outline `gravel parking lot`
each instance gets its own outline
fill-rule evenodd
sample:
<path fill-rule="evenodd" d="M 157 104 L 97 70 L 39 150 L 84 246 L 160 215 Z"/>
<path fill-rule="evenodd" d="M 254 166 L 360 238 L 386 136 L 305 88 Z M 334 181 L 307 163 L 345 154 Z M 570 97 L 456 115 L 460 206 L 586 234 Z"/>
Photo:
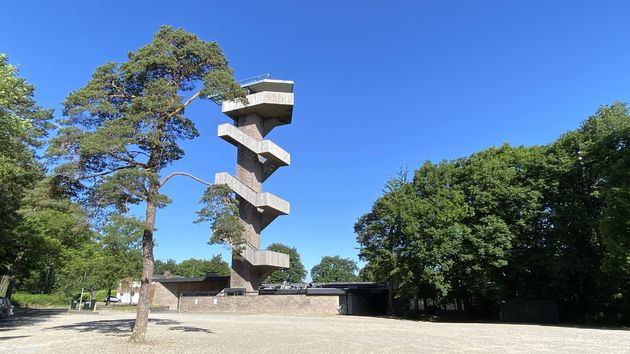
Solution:
<path fill-rule="evenodd" d="M 233 314 L 171 313 L 151 313 L 146 345 L 131 345 L 126 342 L 131 330 L 135 314 L 113 311 L 102 311 L 98 314 L 71 314 L 58 310 L 34 310 L 26 314 L 17 313 L 14 318 L 0 321 L 0 353 L 66 353 L 70 352 L 121 353 L 164 353 L 213 352 L 240 353 L 245 352 L 268 353 L 302 353 L 347 352 L 375 353 L 392 352 L 424 353 L 429 352 L 520 353 L 544 352 L 555 353 L 630 353 L 630 331 L 619 329 L 591 329 L 553 326 L 465 323 L 436 323 L 380 318 L 341 316 L 318 317 Z"/>

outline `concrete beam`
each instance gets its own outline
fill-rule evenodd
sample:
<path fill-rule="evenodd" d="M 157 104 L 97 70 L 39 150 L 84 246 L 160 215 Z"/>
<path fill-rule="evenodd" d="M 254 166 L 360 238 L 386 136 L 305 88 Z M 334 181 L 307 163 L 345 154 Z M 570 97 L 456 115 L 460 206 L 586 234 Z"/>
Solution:
<path fill-rule="evenodd" d="M 286 201 L 270 193 L 258 193 L 236 178 L 225 172 L 215 174 L 215 184 L 226 184 L 237 194 L 249 203 L 258 208 L 263 209 L 263 213 L 269 213 L 277 215 L 288 215 L 290 212 L 290 204 Z"/>
<path fill-rule="evenodd" d="M 218 126 L 218 136 L 236 146 L 241 145 L 253 152 L 263 157 L 268 160 L 275 160 L 273 163 L 279 166 L 288 166 L 290 163 L 290 154 L 271 141 L 267 140 L 258 141 L 244 133 L 236 127 L 230 124 L 222 124 Z"/>
<path fill-rule="evenodd" d="M 245 249 L 241 252 L 241 256 L 247 260 L 251 265 L 258 267 L 289 268 L 289 255 L 287 254 L 272 251 L 262 250 L 257 250 L 249 244 L 245 244 Z"/>

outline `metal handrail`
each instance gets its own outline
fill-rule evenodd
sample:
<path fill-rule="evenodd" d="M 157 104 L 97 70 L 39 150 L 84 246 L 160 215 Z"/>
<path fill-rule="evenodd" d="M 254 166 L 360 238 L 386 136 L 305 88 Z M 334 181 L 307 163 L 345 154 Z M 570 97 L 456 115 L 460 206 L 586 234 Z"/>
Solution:
<path fill-rule="evenodd" d="M 262 81 L 266 79 L 272 79 L 271 74 L 267 73 L 263 74 L 248 78 L 236 81 L 242 87 L 248 86 Z M 218 95 L 209 96 L 208 98 L 218 105 L 222 105 L 222 100 L 223 98 L 221 94 L 216 94 Z"/>
<path fill-rule="evenodd" d="M 254 77 L 244 79 L 237 81 L 238 83 L 241 87 L 245 86 L 262 81 L 266 79 L 271 79 L 271 75 L 269 73 L 265 73 Z"/>

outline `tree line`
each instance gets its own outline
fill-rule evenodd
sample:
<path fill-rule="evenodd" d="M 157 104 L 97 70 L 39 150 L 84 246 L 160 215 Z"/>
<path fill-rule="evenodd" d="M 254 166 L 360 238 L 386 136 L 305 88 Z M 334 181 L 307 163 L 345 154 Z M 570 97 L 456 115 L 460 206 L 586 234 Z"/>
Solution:
<path fill-rule="evenodd" d="M 319 263 L 312 267 L 310 271 L 311 277 L 311 281 L 316 283 L 339 282 L 350 282 L 360 280 L 359 271 L 356 262 L 348 258 L 343 258 L 339 256 L 323 256 Z M 281 283 L 285 282 L 292 283 L 304 283 L 307 272 L 301 261 L 301 257 L 296 248 L 279 243 L 273 243 L 267 247 L 267 250 L 288 254 L 290 258 L 289 269 L 279 269 L 273 272 L 265 281 L 265 283 Z"/>
<path fill-rule="evenodd" d="M 504 145 L 483 150 L 463 158 L 435 163 L 427 161 L 411 175 L 404 170 L 386 184 L 383 195 L 374 202 L 371 211 L 360 217 L 355 226 L 361 259 L 367 262 L 365 273 L 371 279 L 389 284 L 399 297 L 439 299 L 443 302 L 456 303 L 478 315 L 496 315 L 500 302 L 517 299 L 555 299 L 563 319 L 573 321 L 629 322 L 630 316 L 630 118 L 627 104 L 615 103 L 600 108 L 576 129 L 568 132 L 550 144 L 532 147 Z"/>
<path fill-rule="evenodd" d="M 192 258 L 184 260 L 179 263 L 173 259 L 168 259 L 165 261 L 155 260 L 154 271 L 155 275 L 163 275 L 167 274 L 185 277 L 195 277 L 204 276 L 208 274 L 212 274 L 220 276 L 230 276 L 230 267 L 227 262 L 222 259 L 221 255 L 215 255 L 209 260 Z"/>
<path fill-rule="evenodd" d="M 168 274 L 173 276 L 196 277 L 211 274 L 222 276 L 230 276 L 230 266 L 218 254 L 207 260 L 189 258 L 178 263 L 175 259 L 155 260 L 155 275 Z M 320 283 L 333 282 L 353 282 L 361 279 L 356 261 L 338 256 L 324 256 L 318 264 L 312 267 L 310 272 L 312 282 Z M 296 248 L 279 243 L 272 243 L 266 249 L 272 251 L 284 253 L 290 256 L 289 268 L 276 270 L 267 277 L 264 282 L 269 284 L 288 283 L 305 283 L 307 272 L 301 260 L 301 256 Z"/>

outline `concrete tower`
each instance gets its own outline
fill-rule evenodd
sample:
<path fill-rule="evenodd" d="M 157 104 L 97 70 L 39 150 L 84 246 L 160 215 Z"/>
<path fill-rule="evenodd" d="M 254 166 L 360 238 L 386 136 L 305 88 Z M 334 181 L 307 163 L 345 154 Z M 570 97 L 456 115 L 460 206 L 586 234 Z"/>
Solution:
<path fill-rule="evenodd" d="M 245 249 L 239 257 L 232 256 L 232 264 L 230 288 L 244 288 L 248 291 L 257 290 L 262 281 L 276 269 L 289 267 L 289 255 L 281 253 L 260 250 L 260 232 L 280 215 L 288 215 L 290 211 L 289 203 L 269 193 L 262 192 L 262 183 L 280 167 L 290 165 L 290 154 L 269 140 L 263 139 L 274 127 L 291 123 L 294 99 L 292 81 L 273 80 L 266 75 L 242 82 L 242 86 L 248 90 L 248 105 L 235 101 L 222 101 L 222 112 L 234 120 L 235 125 L 223 124 L 218 127 L 218 136 L 237 147 L 237 156 L 236 177 L 224 172 L 215 174 L 215 184 L 227 184 L 237 194 L 241 222 L 245 229 L 244 237 L 246 241 Z"/>

